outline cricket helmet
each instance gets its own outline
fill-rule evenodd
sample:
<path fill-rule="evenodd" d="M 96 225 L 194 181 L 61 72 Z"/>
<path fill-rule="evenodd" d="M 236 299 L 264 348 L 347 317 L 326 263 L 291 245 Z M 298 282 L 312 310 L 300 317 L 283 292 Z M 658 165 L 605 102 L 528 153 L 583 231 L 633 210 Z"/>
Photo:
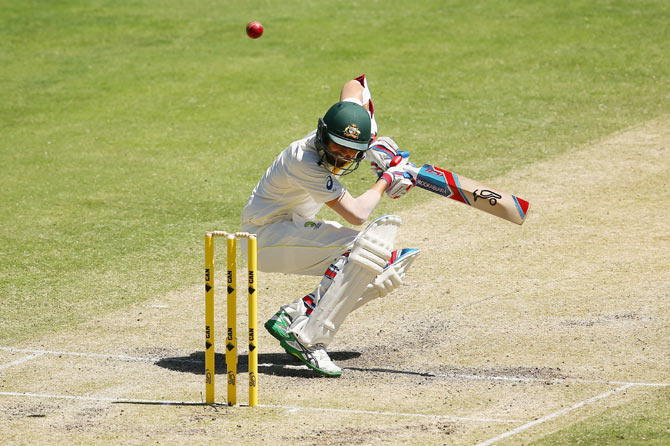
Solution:
<path fill-rule="evenodd" d="M 365 153 L 369 148 L 369 144 L 372 138 L 371 129 L 371 119 L 369 114 L 362 106 L 352 102 L 338 102 L 332 106 L 318 122 L 318 127 L 316 137 L 316 146 L 321 158 L 321 164 L 329 164 L 333 173 L 344 175 L 353 171 L 357 168 Z M 358 151 L 354 157 L 348 158 L 333 152 L 328 145 L 329 140 L 341 146 Z"/>

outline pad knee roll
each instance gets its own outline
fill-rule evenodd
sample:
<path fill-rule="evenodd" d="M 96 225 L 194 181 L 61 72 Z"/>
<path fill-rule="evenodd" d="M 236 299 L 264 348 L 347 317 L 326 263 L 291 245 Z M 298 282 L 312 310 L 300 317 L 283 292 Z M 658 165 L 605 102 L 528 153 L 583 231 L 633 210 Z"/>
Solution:
<path fill-rule="evenodd" d="M 401 221 L 400 217 L 393 215 L 387 215 L 377 219 L 364 231 L 360 233 L 354 242 L 349 260 L 372 272 L 376 275 L 382 272 L 392 254 L 393 246 Z"/>

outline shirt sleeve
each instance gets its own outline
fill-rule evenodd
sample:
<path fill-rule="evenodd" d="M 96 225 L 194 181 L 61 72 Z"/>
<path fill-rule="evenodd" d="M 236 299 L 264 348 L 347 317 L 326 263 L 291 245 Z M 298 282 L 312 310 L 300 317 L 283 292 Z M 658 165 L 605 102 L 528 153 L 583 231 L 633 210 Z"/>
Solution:
<path fill-rule="evenodd" d="M 358 81 L 363 88 L 362 97 L 363 95 L 363 104 L 367 103 L 368 107 L 368 112 L 370 116 L 371 120 L 371 132 L 373 135 L 373 140 L 378 133 L 378 128 L 375 117 L 375 109 L 373 104 L 370 90 L 368 84 L 366 75 L 362 73 L 362 75 L 354 79 Z"/>

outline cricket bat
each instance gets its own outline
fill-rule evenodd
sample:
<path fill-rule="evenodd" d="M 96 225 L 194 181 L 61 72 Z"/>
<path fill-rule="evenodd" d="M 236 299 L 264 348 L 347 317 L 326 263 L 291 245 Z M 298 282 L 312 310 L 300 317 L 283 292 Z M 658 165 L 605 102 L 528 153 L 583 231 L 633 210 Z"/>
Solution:
<path fill-rule="evenodd" d="M 405 166 L 405 171 L 412 175 L 416 182 L 416 186 L 473 207 L 480 210 L 520 225 L 524 223 L 530 206 L 529 202 L 518 197 L 486 186 L 476 181 L 446 170 L 428 164 L 418 167 L 413 164 L 409 163 Z"/>

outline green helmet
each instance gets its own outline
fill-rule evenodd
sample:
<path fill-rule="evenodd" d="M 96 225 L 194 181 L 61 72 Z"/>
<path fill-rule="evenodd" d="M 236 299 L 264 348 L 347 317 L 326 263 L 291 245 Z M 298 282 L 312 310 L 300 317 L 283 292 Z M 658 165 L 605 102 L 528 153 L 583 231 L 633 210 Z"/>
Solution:
<path fill-rule="evenodd" d="M 321 158 L 322 166 L 326 161 L 332 168 L 333 173 L 345 174 L 353 171 L 357 168 L 365 153 L 369 148 L 369 144 L 372 138 L 370 115 L 362 106 L 352 102 L 337 102 L 327 111 L 323 118 L 319 119 L 316 140 L 316 146 Z M 358 151 L 354 158 L 345 158 L 332 152 L 328 146 L 329 139 L 337 144 Z"/>

